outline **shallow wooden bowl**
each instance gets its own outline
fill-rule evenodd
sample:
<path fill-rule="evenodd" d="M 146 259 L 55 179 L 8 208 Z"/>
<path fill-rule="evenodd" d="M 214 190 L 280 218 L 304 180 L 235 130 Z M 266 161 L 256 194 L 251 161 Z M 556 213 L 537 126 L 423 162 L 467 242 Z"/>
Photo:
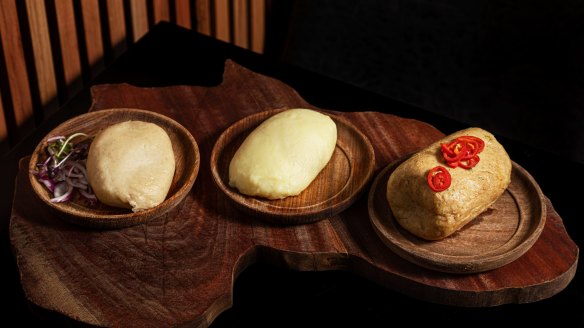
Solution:
<path fill-rule="evenodd" d="M 341 118 L 325 113 L 331 117 L 337 126 L 337 143 L 331 159 L 311 184 L 299 195 L 277 200 L 271 200 L 259 197 L 248 196 L 240 193 L 236 189 L 229 186 L 229 165 L 233 156 L 245 138 L 263 121 L 286 109 L 276 109 L 251 115 L 240 120 L 225 130 L 215 143 L 211 156 L 211 169 L 214 180 L 220 190 L 232 200 L 235 205 L 247 213 L 271 223 L 288 225 L 315 222 L 334 215 L 349 207 L 357 198 L 371 179 L 375 163 L 374 150 L 367 137 L 354 126 Z"/>
<path fill-rule="evenodd" d="M 378 174 L 371 187 L 368 202 L 369 215 L 373 228 L 384 243 L 395 253 L 405 259 L 424 267 L 438 271 L 453 273 L 473 273 L 482 272 L 498 268 L 512 262 L 529 250 L 539 237 L 544 227 L 546 219 L 545 199 L 541 190 L 532 176 L 514 161 L 512 166 L 511 183 L 506 190 L 492 206 L 458 231 L 442 240 L 428 241 L 417 237 L 402 228 L 393 216 L 386 197 L 387 181 L 394 170 L 405 158 L 389 165 Z"/>
<path fill-rule="evenodd" d="M 33 174 L 29 173 L 29 179 L 33 189 L 38 197 L 61 218 L 79 225 L 106 229 L 126 227 L 143 223 L 160 216 L 177 206 L 187 195 L 196 180 L 200 164 L 200 156 L 197 143 L 189 131 L 177 122 L 163 115 L 141 109 L 121 108 L 115 108 L 91 112 L 73 118 L 63 123 L 54 129 L 38 144 L 31 157 L 29 164 L 29 172 L 33 170 L 37 164 L 46 158 L 47 138 L 58 135 L 70 135 L 77 132 L 83 132 L 93 138 L 101 130 L 113 124 L 129 120 L 137 120 L 155 123 L 166 131 L 172 142 L 176 165 L 174 177 L 165 201 L 153 208 L 135 213 L 128 209 L 114 208 L 98 202 L 98 205 L 91 205 L 79 199 L 74 199 L 68 202 L 58 203 L 50 203 L 51 193 L 36 178 Z"/>

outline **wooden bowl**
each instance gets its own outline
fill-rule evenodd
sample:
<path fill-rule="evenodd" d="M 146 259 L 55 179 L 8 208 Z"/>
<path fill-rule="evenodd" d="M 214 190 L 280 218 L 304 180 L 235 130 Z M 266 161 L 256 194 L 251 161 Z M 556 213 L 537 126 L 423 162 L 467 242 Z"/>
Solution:
<path fill-rule="evenodd" d="M 37 163 L 42 162 L 46 156 L 47 138 L 58 135 L 70 135 L 77 132 L 83 132 L 93 138 L 101 130 L 113 124 L 129 120 L 137 120 L 155 123 L 166 131 L 172 142 L 176 165 L 174 177 L 165 201 L 155 207 L 135 213 L 128 209 L 115 208 L 101 203 L 91 205 L 79 199 L 61 203 L 50 202 L 51 194 L 43 184 L 39 182 L 33 174 L 29 173 L 29 179 L 34 191 L 47 206 L 56 212 L 57 216 L 73 223 L 89 227 L 109 229 L 126 227 L 144 223 L 166 213 L 175 207 L 185 198 L 195 182 L 199 170 L 200 158 L 198 146 L 195 140 L 188 130 L 175 121 L 163 115 L 144 110 L 127 108 L 115 108 L 91 112 L 73 118 L 63 123 L 54 129 L 38 144 L 31 157 L 29 164 L 29 172 L 34 170 Z"/>
<path fill-rule="evenodd" d="M 544 227 L 546 219 L 546 209 L 544 196 L 538 185 L 528 172 L 513 161 L 511 181 L 507 189 L 492 206 L 458 231 L 442 240 L 428 241 L 417 237 L 402 228 L 393 216 L 386 197 L 387 182 L 391 174 L 398 165 L 405 160 L 405 158 L 389 165 L 379 173 L 372 185 L 368 200 L 369 215 L 374 229 L 382 241 L 396 254 L 409 261 L 424 267 L 438 271 L 452 273 L 474 273 L 492 270 L 512 262 L 529 250 L 539 237 Z"/>
<path fill-rule="evenodd" d="M 232 158 L 244 139 L 261 123 L 268 118 L 287 109 L 275 109 L 254 114 L 244 118 L 230 126 L 217 140 L 211 154 L 211 169 L 214 180 L 220 190 L 232 200 L 235 205 L 247 213 L 271 223 L 288 225 L 315 222 L 334 215 L 349 207 L 357 198 L 371 178 L 375 163 L 374 150 L 367 137 L 354 126 L 341 118 L 325 113 L 331 117 L 337 126 L 337 143 L 331 159 L 315 179 L 301 194 L 277 200 L 272 200 L 240 194 L 238 190 L 229 186 L 229 166 Z"/>

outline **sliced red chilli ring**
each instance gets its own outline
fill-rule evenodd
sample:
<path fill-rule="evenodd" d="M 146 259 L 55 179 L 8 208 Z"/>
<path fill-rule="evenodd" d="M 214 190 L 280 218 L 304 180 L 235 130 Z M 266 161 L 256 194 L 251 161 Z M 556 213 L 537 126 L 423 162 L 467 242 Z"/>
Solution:
<path fill-rule="evenodd" d="M 447 169 L 442 166 L 436 166 L 429 171 L 427 177 L 427 181 L 429 186 L 433 191 L 438 192 L 448 189 L 451 184 L 451 176 Z"/>

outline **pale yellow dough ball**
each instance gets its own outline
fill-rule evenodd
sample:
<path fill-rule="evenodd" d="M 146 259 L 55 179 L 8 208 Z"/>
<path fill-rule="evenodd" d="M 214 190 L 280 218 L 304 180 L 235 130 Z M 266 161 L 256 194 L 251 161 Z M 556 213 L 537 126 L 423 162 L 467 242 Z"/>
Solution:
<path fill-rule="evenodd" d="M 175 160 L 171 141 L 165 130 L 153 123 L 138 121 L 125 121 L 111 126 L 100 132 L 92 142 L 89 150 L 87 162 L 87 170 L 89 182 L 99 200 L 103 203 L 114 207 L 129 208 L 135 212 L 154 207 L 165 200 L 171 185 L 175 169 Z"/>
<path fill-rule="evenodd" d="M 271 117 L 255 128 L 238 149 L 230 163 L 229 170 L 229 184 L 243 194 L 271 199 L 280 199 L 299 194 L 308 187 L 330 160 L 336 146 L 337 134 L 336 123 L 328 116 L 313 110 L 299 108 L 286 110 Z"/>

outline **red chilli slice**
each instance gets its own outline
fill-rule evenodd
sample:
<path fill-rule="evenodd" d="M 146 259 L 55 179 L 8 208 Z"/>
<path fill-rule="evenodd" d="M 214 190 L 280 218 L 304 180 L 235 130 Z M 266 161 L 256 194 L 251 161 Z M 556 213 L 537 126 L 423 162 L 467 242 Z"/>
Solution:
<path fill-rule="evenodd" d="M 449 143 L 441 144 L 441 151 L 447 165 L 452 168 L 461 167 L 465 169 L 469 169 L 477 165 L 480 160 L 478 154 L 483 150 L 485 145 L 483 140 L 477 137 L 471 136 L 460 136 Z"/>
<path fill-rule="evenodd" d="M 433 191 L 438 192 L 448 189 L 451 184 L 451 175 L 445 167 L 441 166 L 436 166 L 429 171 L 427 177 L 427 181 L 429 186 Z"/>

